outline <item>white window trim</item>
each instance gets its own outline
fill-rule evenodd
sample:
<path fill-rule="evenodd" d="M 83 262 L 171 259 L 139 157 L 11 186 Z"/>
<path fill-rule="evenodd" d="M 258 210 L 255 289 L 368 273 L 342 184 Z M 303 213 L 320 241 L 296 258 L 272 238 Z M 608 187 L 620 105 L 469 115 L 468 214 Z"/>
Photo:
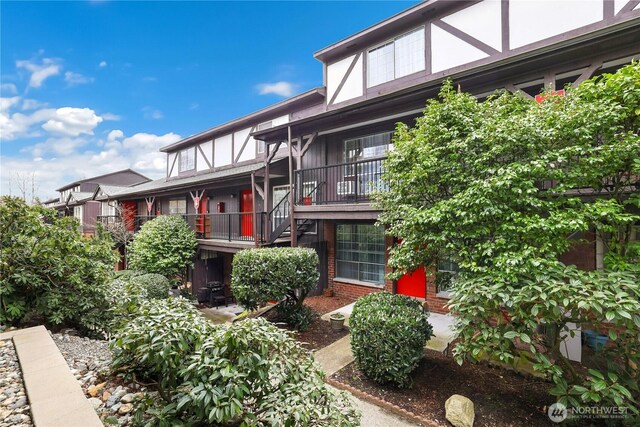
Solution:
<path fill-rule="evenodd" d="M 185 148 L 178 153 L 178 172 L 180 173 L 184 173 L 194 171 L 196 170 L 196 166 L 197 151 L 196 153 L 197 148 L 195 146 L 193 147 Z M 189 169 L 183 169 L 182 166 L 182 154 L 190 150 L 193 152 L 193 167 Z"/>

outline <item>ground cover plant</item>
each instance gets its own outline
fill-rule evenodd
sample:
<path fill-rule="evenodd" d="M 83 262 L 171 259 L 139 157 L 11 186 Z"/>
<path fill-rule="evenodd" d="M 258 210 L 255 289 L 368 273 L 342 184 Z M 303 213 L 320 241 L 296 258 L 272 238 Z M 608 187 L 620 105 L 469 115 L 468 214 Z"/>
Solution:
<path fill-rule="evenodd" d="M 115 352 L 114 368 L 136 376 L 148 383 L 154 381 L 162 399 L 143 398 L 137 414 L 138 421 L 153 425 L 219 425 L 240 426 L 293 425 L 348 426 L 358 425 L 359 414 L 346 394 L 329 389 L 324 383 L 324 375 L 307 351 L 291 337 L 291 333 L 280 329 L 263 319 L 247 320 L 231 324 L 214 325 L 205 320 L 189 302 L 181 298 L 143 301 L 114 335 L 113 348 Z"/>
<path fill-rule="evenodd" d="M 262 248 L 241 251 L 234 256 L 232 268 L 232 279 L 231 286 L 238 303 L 249 309 L 254 309 L 263 305 L 270 301 L 280 301 L 278 309 L 281 319 L 299 330 L 305 330 L 311 322 L 311 312 L 303 303 L 308 293 L 316 287 L 319 279 L 318 265 L 319 261 L 318 255 L 313 249 L 303 248 Z"/>
<path fill-rule="evenodd" d="M 21 199 L 3 196 L 0 200 L 0 323 L 15 325 L 26 322 L 46 323 L 51 326 L 73 326 L 89 334 L 99 331 L 107 320 L 106 305 L 106 282 L 117 258 L 112 249 L 111 238 L 101 233 L 91 239 L 81 236 L 77 219 L 70 217 L 59 217 L 56 211 L 38 206 L 29 206 Z"/>
<path fill-rule="evenodd" d="M 399 125 L 384 169 L 390 190 L 375 197 L 384 212 L 380 219 L 390 234 L 403 240 L 391 251 L 390 262 L 398 276 L 423 264 L 432 265 L 441 260 L 457 263 L 460 270 L 452 285 L 451 309 L 456 315 L 459 341 L 454 350 L 459 363 L 489 358 L 511 363 L 521 357 L 556 384 L 550 391 L 559 401 L 571 407 L 596 405 L 626 407 L 631 421 L 638 416 L 640 345 L 640 276 L 638 266 L 638 244 L 631 239 L 640 221 L 638 189 L 640 141 L 640 64 L 636 62 L 614 73 L 600 76 L 568 90 L 564 98 L 548 92 L 540 104 L 504 91 L 482 102 L 446 83 L 438 99 L 429 101 L 423 116 L 417 119 L 415 128 Z M 565 336 L 573 334 L 574 325 L 608 333 L 609 344 L 597 355 L 592 369 L 576 369 L 559 349 Z M 587 272 L 563 265 L 557 258 L 590 234 L 601 242 L 606 252 L 602 271 Z"/>
<path fill-rule="evenodd" d="M 432 335 L 432 327 L 427 320 L 428 314 L 419 301 L 403 295 L 381 292 L 367 295 L 357 300 L 350 318 L 351 345 L 356 365 L 368 377 L 382 384 L 389 382 L 401 387 L 408 387 L 411 383 L 410 374 L 415 370 L 423 356 L 425 345 Z"/>

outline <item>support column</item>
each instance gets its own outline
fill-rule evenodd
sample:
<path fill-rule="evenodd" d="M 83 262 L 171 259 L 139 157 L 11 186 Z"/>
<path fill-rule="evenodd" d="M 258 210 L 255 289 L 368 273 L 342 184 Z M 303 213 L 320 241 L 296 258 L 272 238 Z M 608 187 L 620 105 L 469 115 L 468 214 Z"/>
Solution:
<path fill-rule="evenodd" d="M 256 209 L 256 190 L 255 175 L 255 171 L 251 173 L 251 179 L 252 201 L 253 228 L 254 242 L 256 247 L 260 246 L 259 245 L 258 236 L 258 225 Z"/>
<path fill-rule="evenodd" d="M 288 126 L 288 144 L 289 166 L 289 176 L 290 190 L 289 194 L 290 202 L 290 224 L 291 246 L 293 247 L 297 246 L 297 230 L 295 216 L 294 204 L 295 200 L 294 193 L 294 173 L 293 160 L 292 145 L 293 143 L 291 126 Z"/>

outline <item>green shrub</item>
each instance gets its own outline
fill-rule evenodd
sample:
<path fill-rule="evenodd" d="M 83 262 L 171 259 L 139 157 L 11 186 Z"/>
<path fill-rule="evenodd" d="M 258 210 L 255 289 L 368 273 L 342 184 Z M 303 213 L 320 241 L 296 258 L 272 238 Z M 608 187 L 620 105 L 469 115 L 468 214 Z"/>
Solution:
<path fill-rule="evenodd" d="M 129 267 L 134 270 L 141 270 L 148 273 L 157 273 L 169 278 L 183 275 L 187 266 L 192 264 L 192 259 L 195 254 L 197 242 L 194 232 L 180 215 L 163 215 L 145 223 L 129 245 L 128 250 L 128 259 Z"/>
<path fill-rule="evenodd" d="M 148 273 L 144 272 L 146 271 L 125 269 L 126 270 L 121 270 L 114 273 L 113 276 L 114 279 L 120 279 L 125 281 L 137 276 L 143 275 Z"/>
<path fill-rule="evenodd" d="M 302 332 L 307 330 L 313 321 L 313 312 L 310 307 L 304 305 L 300 306 L 294 305 L 290 305 L 283 303 L 276 307 L 277 316 L 280 321 L 284 322 L 295 329 Z"/>
<path fill-rule="evenodd" d="M 106 234 L 98 233 L 94 238 L 86 238 L 80 234 L 78 221 L 71 217 L 60 218 L 54 210 L 26 204 L 18 198 L 2 197 L 0 201 L 0 317 L 0 324 L 18 325 L 23 322 L 31 321 L 53 325 L 63 325 L 72 326 L 89 333 L 99 333 L 108 318 L 108 314 L 104 308 L 106 304 L 106 283 L 117 259 L 112 248 L 112 241 Z"/>
<path fill-rule="evenodd" d="M 270 300 L 279 300 L 287 299 L 293 302 L 293 305 L 301 306 L 308 292 L 315 288 L 319 279 L 319 273 L 317 269 L 319 262 L 318 254 L 312 249 L 302 248 L 263 248 L 246 250 L 236 253 L 233 260 L 232 275 L 232 287 L 233 293 L 239 303 L 249 309 L 255 309 Z"/>
<path fill-rule="evenodd" d="M 137 420 L 150 426 L 171 425 L 238 425 L 257 426 L 278 425 L 351 426 L 358 425 L 359 415 L 351 400 L 346 394 L 329 389 L 324 383 L 324 375 L 307 351 L 291 337 L 291 333 L 281 330 L 263 319 L 242 321 L 233 324 L 215 325 L 207 321 L 183 298 L 143 301 L 126 324 L 122 324 L 112 343 L 115 368 L 128 368 L 148 379 L 158 381 L 160 399 L 144 398 L 136 416 Z"/>
<path fill-rule="evenodd" d="M 180 382 L 180 371 L 184 366 L 185 358 L 199 347 L 203 338 L 210 332 L 210 324 L 185 300 L 181 298 L 172 299 L 139 301 L 138 306 L 116 332 L 112 344 L 114 352 L 113 365 L 115 369 L 132 366 L 144 376 L 157 379 L 161 390 L 173 390 Z"/>
<path fill-rule="evenodd" d="M 159 274 L 153 273 L 148 273 L 133 277 L 128 281 L 133 285 L 143 288 L 146 292 L 148 298 L 155 299 L 163 299 L 169 297 L 169 291 L 171 288 L 171 282 L 165 277 Z"/>
<path fill-rule="evenodd" d="M 356 303 L 349 321 L 350 326 L 352 351 L 358 368 L 368 377 L 380 383 L 390 382 L 402 387 L 408 387 L 411 383 L 410 375 L 423 357 L 425 345 L 432 335 L 432 327 L 427 320 L 429 314 L 423 308 L 420 302 L 407 296 L 382 292 L 367 295 L 359 299 Z"/>

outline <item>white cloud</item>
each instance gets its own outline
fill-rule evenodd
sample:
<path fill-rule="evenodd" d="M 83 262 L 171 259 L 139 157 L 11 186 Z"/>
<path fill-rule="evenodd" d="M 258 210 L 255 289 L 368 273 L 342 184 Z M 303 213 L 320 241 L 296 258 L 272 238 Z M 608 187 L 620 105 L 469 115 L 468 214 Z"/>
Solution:
<path fill-rule="evenodd" d="M 99 64 L 99 67 L 102 68 L 106 67 L 108 64 L 107 62 L 103 60 L 103 62 L 102 60 Z"/>
<path fill-rule="evenodd" d="M 94 110 L 87 108 L 63 107 L 62 108 L 54 109 L 49 108 L 37 110 L 30 114 L 16 113 L 10 114 L 8 109 L 0 111 L 0 132 L 3 140 L 11 140 L 21 137 L 31 137 L 40 135 L 40 131 L 34 128 L 37 124 L 42 123 L 41 128 L 54 135 L 75 137 L 82 134 L 89 135 L 93 135 L 93 130 L 103 121 L 102 117 L 96 114 Z M 8 103 L 9 107 L 16 104 L 11 102 Z"/>
<path fill-rule="evenodd" d="M 189 110 L 197 110 L 199 107 L 200 106 L 199 103 L 195 102 L 194 102 L 189 105 Z"/>
<path fill-rule="evenodd" d="M 41 109 L 47 107 L 48 105 L 47 103 L 38 101 L 33 99 L 24 99 L 22 105 L 22 109 L 23 111 L 30 110 Z"/>
<path fill-rule="evenodd" d="M 14 96 L 16 97 L 0 97 L 0 112 L 5 112 L 12 108 L 14 106 L 19 102 L 21 98 L 18 96 Z"/>
<path fill-rule="evenodd" d="M 94 78 L 85 76 L 79 73 L 72 72 L 68 70 L 65 74 L 65 81 L 71 86 L 92 83 L 94 80 Z"/>
<path fill-rule="evenodd" d="M 117 121 L 121 120 L 121 116 L 111 113 L 105 113 L 100 116 L 106 121 Z"/>
<path fill-rule="evenodd" d="M 47 58 L 43 58 L 41 65 L 28 60 L 20 60 L 16 61 L 16 67 L 25 69 L 31 73 L 29 84 L 30 87 L 36 88 L 40 87 L 45 80 L 50 77 L 59 74 L 62 68 L 57 59 Z"/>
<path fill-rule="evenodd" d="M 258 90 L 260 95 L 274 94 L 279 96 L 286 97 L 293 95 L 296 86 L 292 83 L 284 81 L 279 81 L 281 82 L 259 84 L 256 86 Z"/>
<path fill-rule="evenodd" d="M 3 95 L 13 95 L 17 94 L 17 88 L 15 84 L 11 83 L 3 83 L 1 84 L 0 85 L 0 93 Z"/>
<path fill-rule="evenodd" d="M 102 148 L 96 149 L 91 146 L 97 140 L 91 137 L 69 138 L 71 137 L 49 138 L 43 143 L 37 144 L 24 151 L 21 156 L 0 156 L 0 194 L 8 194 L 10 178 L 18 173 L 35 171 L 38 188 L 37 194 L 43 199 L 56 195 L 55 189 L 75 180 L 108 173 L 127 168 L 132 168 L 154 180 L 166 175 L 166 154 L 158 152 L 160 147 L 173 143 L 181 139 L 179 135 L 172 133 L 161 135 L 138 133 L 127 137 L 121 130 L 113 130 L 108 133 L 107 140 Z M 11 191 L 15 194 L 18 190 L 14 187 Z"/>
<path fill-rule="evenodd" d="M 147 106 L 142 109 L 143 114 L 146 119 L 155 120 L 159 120 L 163 118 L 164 118 L 164 115 L 160 110 Z"/>

